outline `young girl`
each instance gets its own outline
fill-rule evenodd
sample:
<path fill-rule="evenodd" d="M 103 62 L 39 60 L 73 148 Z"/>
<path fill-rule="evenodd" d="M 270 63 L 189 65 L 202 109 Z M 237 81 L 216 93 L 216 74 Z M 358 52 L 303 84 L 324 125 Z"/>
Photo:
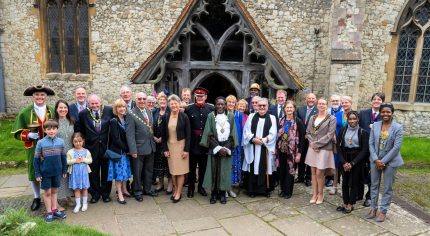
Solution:
<path fill-rule="evenodd" d="M 73 189 L 75 197 L 76 205 L 73 212 L 77 213 L 81 207 L 80 195 L 82 189 L 82 203 L 82 211 L 86 211 L 88 206 L 87 202 L 88 196 L 88 189 L 90 186 L 89 178 L 89 174 L 91 170 L 88 164 L 92 163 L 92 159 L 91 154 L 87 149 L 83 148 L 84 142 L 84 136 L 79 132 L 77 132 L 72 135 L 72 142 L 74 148 L 70 149 L 67 153 L 67 159 L 69 178 L 69 188 Z"/>

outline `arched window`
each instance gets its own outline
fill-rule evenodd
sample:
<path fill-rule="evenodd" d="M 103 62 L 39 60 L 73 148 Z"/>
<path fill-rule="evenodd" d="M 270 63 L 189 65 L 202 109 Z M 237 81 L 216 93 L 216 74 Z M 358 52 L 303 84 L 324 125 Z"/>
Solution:
<path fill-rule="evenodd" d="M 415 103 L 430 103 L 430 3 L 427 1 L 412 1 L 406 6 L 405 11 L 401 18 L 400 25 L 395 68 L 395 73 L 393 82 L 392 97 L 392 101 Z"/>
<path fill-rule="evenodd" d="M 85 0 L 50 0 L 46 1 L 40 1 L 41 19 L 43 27 L 43 38 L 45 47 L 41 47 L 45 50 L 46 58 L 46 72 L 51 73 L 65 73 L 86 74 L 90 74 L 89 43 L 89 31 L 88 2 Z"/>

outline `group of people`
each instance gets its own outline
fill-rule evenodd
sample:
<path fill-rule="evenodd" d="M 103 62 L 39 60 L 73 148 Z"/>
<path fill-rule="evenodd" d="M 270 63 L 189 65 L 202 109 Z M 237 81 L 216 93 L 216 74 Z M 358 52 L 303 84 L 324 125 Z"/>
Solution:
<path fill-rule="evenodd" d="M 22 140 L 27 151 L 29 180 L 32 184 L 34 199 L 30 209 L 36 210 L 41 206 L 40 187 L 45 191 L 43 196 L 49 222 L 56 218 L 62 219 L 66 217 L 57 201 L 62 199 L 71 204 L 71 197 L 75 197 L 74 212 L 86 211 L 88 207 L 88 192 L 91 196 L 90 203 L 111 202 L 112 181 L 115 183 L 116 199 L 119 204 L 126 204 L 126 198 L 133 197 L 139 202 L 143 201 L 143 194 L 155 197 L 163 190 L 170 195 L 173 203 L 181 201 L 183 186 L 187 186 L 187 198 L 193 198 L 197 186 L 197 192 L 206 197 L 210 191 L 210 204 L 226 204 L 228 195 L 235 198 L 241 188 L 245 189 L 250 197 L 261 195 L 269 197 L 278 183 L 280 187 L 279 197 L 292 198 L 294 183 L 303 183 L 312 187 L 311 204 L 322 204 L 324 199 L 324 186 L 332 182 L 329 193 L 336 194 L 338 183 L 342 183 L 343 205 L 338 207 L 338 212 L 351 213 L 357 200 L 363 199 L 365 183 L 369 187 L 364 204 L 371 209 L 366 217 L 383 222 L 391 201 L 394 178 L 397 169 L 403 162 L 399 152 L 402 140 L 402 126 L 393 120 L 394 106 L 384 102 L 384 93 L 375 93 L 372 97 L 371 108 L 357 112 L 352 110 L 352 98 L 345 96 L 332 95 L 330 102 L 324 98 L 317 99 L 313 92 L 306 95 L 306 105 L 297 109 L 294 101 L 287 100 L 287 91 L 281 90 L 276 91 L 276 105 L 270 105 L 269 100 L 260 96 L 259 84 L 251 84 L 249 98 L 240 100 L 232 95 L 216 98 L 214 105 L 206 103 L 208 90 L 198 87 L 193 90 L 193 104 L 191 90 L 186 88 L 181 91 L 181 97 L 163 90 L 151 97 L 140 91 L 134 97 L 130 87 L 122 86 L 118 98 L 111 107 L 103 104 L 100 97 L 95 94 L 88 95 L 84 87 L 75 89 L 75 102 L 57 101 L 54 108 L 46 105 L 47 96 L 56 95 L 53 90 L 44 86 L 33 86 L 24 91 L 24 96 L 32 96 L 34 103 L 23 109 L 17 116 L 13 132 L 16 139 Z M 384 176 L 383 196 L 377 215 L 381 172 Z"/>

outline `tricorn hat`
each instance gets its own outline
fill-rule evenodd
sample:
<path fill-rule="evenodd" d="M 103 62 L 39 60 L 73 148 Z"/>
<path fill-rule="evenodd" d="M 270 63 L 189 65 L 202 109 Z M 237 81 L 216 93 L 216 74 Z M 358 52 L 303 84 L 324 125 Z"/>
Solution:
<path fill-rule="evenodd" d="M 252 83 L 249 89 L 249 90 L 254 89 L 260 90 L 260 85 L 257 83 L 253 83 L 253 85 Z"/>
<path fill-rule="evenodd" d="M 49 96 L 54 96 L 55 94 L 55 92 L 50 88 L 43 85 L 39 85 L 37 86 L 32 86 L 27 88 L 24 92 L 24 96 L 32 96 L 34 93 L 39 92 L 44 92 Z"/>
<path fill-rule="evenodd" d="M 196 87 L 193 92 L 195 92 L 193 93 L 197 96 L 203 96 L 208 94 L 210 92 L 206 89 L 201 87 Z"/>

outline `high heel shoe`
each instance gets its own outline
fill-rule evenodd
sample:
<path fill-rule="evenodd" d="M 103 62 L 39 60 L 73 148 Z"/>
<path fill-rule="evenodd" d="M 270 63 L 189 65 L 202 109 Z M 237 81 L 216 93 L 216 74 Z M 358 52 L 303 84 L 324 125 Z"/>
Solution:
<path fill-rule="evenodd" d="M 312 204 L 316 203 L 317 199 L 317 198 L 312 197 L 310 201 L 308 202 L 311 204 Z"/>
<path fill-rule="evenodd" d="M 320 200 L 319 197 L 317 198 L 316 203 L 318 205 L 322 204 L 324 199 L 324 195 L 323 194 Z"/>
<path fill-rule="evenodd" d="M 179 198 L 180 199 L 175 199 L 174 197 L 173 202 L 173 203 L 177 203 L 181 200 L 182 196 L 182 193 Z"/>

